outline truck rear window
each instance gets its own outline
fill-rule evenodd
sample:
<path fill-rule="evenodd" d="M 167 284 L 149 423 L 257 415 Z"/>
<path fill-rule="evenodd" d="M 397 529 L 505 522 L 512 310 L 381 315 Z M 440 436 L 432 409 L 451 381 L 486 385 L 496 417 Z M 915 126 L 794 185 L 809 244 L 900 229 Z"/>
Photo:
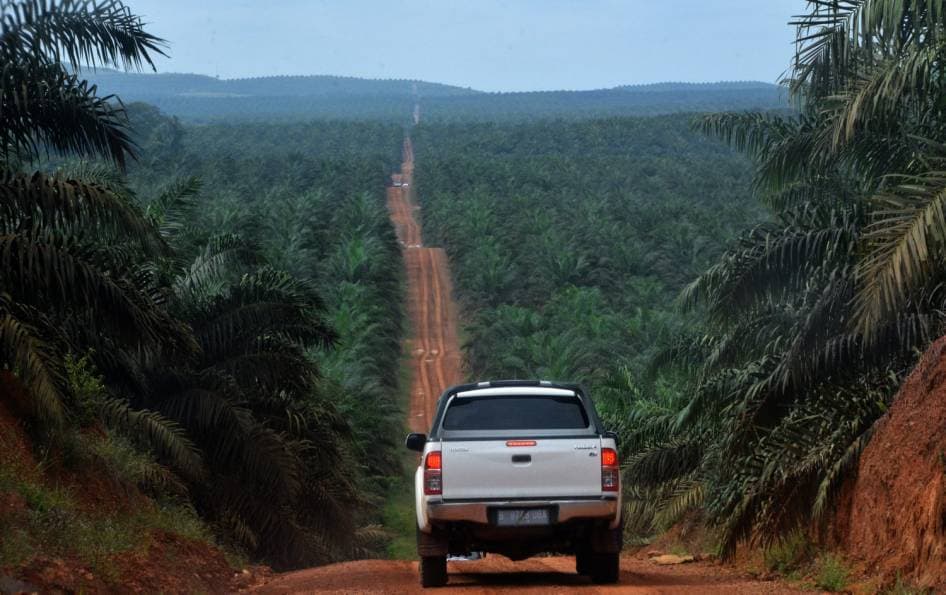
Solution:
<path fill-rule="evenodd" d="M 530 396 L 497 396 L 493 397 L 455 398 L 445 412 L 443 426 L 444 430 L 502 430 L 545 429 L 583 429 L 589 426 L 588 417 L 579 399 L 574 397 Z"/>

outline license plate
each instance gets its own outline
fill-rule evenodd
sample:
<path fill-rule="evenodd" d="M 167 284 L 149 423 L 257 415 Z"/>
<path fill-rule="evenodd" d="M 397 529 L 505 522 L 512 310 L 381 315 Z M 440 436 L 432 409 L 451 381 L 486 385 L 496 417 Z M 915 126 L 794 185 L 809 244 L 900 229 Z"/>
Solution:
<path fill-rule="evenodd" d="M 549 508 L 534 508 L 532 509 L 497 509 L 496 514 L 496 524 L 499 526 L 531 526 L 546 525 L 550 524 Z"/>

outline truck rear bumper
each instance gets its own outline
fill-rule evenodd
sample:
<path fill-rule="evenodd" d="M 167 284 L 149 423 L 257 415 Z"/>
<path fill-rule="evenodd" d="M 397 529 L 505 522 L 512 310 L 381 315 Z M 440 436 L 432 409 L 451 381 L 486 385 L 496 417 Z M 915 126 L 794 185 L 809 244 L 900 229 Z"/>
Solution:
<path fill-rule="evenodd" d="M 464 521 L 485 524 L 490 524 L 490 510 L 501 508 L 526 508 L 549 507 L 556 511 L 554 522 L 559 523 L 580 519 L 617 520 L 619 513 L 619 504 L 617 498 L 597 498 L 593 499 L 531 500 L 489 500 L 446 502 L 428 502 L 428 517 L 431 521 L 452 522 Z"/>

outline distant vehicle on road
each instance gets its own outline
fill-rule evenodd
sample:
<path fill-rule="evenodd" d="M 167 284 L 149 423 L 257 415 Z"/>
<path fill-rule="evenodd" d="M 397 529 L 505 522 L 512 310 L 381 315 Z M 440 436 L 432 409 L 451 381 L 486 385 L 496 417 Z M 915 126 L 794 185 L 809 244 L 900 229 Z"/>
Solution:
<path fill-rule="evenodd" d="M 613 583 L 618 580 L 620 553 L 622 548 L 621 485 L 615 433 L 604 430 L 588 394 L 578 385 L 542 381 L 490 381 L 452 387 L 441 396 L 429 435 L 414 433 L 408 435 L 405 446 L 422 454 L 415 478 L 415 496 L 420 579 L 424 587 L 444 586 L 448 579 L 446 561 L 448 555 L 469 555 L 473 552 L 496 552 L 517 561 L 545 552 L 575 555 L 577 573 L 589 576 L 595 583 Z"/>
<path fill-rule="evenodd" d="M 393 184 L 394 187 L 401 187 L 404 185 L 403 183 L 398 181 L 394 181 Z"/>

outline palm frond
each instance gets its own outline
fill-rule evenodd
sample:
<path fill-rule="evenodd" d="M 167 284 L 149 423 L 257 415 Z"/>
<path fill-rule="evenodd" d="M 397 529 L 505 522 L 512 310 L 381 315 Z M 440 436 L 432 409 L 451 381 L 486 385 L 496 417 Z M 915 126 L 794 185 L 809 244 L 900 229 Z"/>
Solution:
<path fill-rule="evenodd" d="M 626 462 L 626 472 L 633 483 L 640 486 L 655 485 L 692 473 L 699 466 L 703 450 L 697 443 L 688 440 L 684 441 L 672 441 L 642 450 Z"/>
<path fill-rule="evenodd" d="M 791 119 L 774 114 L 745 112 L 726 112 L 705 115 L 694 121 L 694 127 L 702 133 L 719 139 L 735 149 L 758 159 L 763 159 L 768 155 L 773 144 L 790 136 L 797 130 L 797 123 Z"/>
<path fill-rule="evenodd" d="M 143 245 L 155 250 L 163 250 L 164 246 L 156 234 L 154 228 L 128 198 L 99 185 L 73 179 L 64 179 L 48 176 L 40 172 L 30 175 L 13 172 L 0 168 L 0 216 L 9 233 L 15 230 L 29 232 L 34 226 L 58 222 L 82 224 L 89 226 L 106 226 L 119 231 L 127 237 L 136 237 Z"/>
<path fill-rule="evenodd" d="M 807 14 L 797 16 L 789 23 L 796 28 L 796 48 L 790 88 L 794 96 L 802 97 L 808 88 L 825 94 L 844 85 L 856 65 L 851 40 L 857 38 L 856 24 L 861 10 L 868 0 L 815 0 L 808 3 L 810 9 Z"/>
<path fill-rule="evenodd" d="M 114 398 L 105 399 L 101 409 L 102 418 L 107 425 L 124 433 L 131 438 L 146 444 L 155 452 L 166 459 L 170 465 L 192 481 L 201 480 L 207 473 L 200 453 L 180 425 L 156 412 L 145 410 L 136 410 L 129 406 L 127 402 Z"/>
<path fill-rule="evenodd" d="M 120 0 L 60 0 L 54 3 L 43 0 L 6 0 L 0 7 L 0 51 L 6 59 L 18 59 L 44 57 L 53 62 L 69 62 L 73 67 L 117 65 L 126 68 L 139 68 L 146 64 L 154 69 L 151 54 L 165 55 L 163 49 L 165 42 L 146 32 L 140 19 Z"/>
<path fill-rule="evenodd" d="M 98 323 L 133 343 L 139 342 L 143 347 L 167 345 L 193 354 L 197 347 L 183 325 L 170 317 L 168 313 L 129 286 L 127 281 L 109 276 L 69 253 L 50 245 L 38 244 L 23 236 L 0 236 L 0 278 L 13 293 L 13 299 L 46 307 L 56 304 L 79 305 L 110 314 L 99 319 Z"/>
<path fill-rule="evenodd" d="M 11 311 L 5 307 L 9 302 L 9 296 L 3 293 L 0 297 L 0 360 L 10 366 L 13 372 L 28 392 L 30 400 L 29 406 L 35 416 L 43 421 L 50 427 L 55 428 L 61 425 L 64 419 L 64 397 L 67 392 L 65 374 L 58 355 L 48 341 L 44 339 L 39 331 L 23 321 L 17 319 Z"/>
<path fill-rule="evenodd" d="M 162 238 L 170 239 L 178 235 L 187 225 L 199 203 L 198 199 L 204 183 L 194 175 L 176 180 L 163 189 L 156 199 L 149 203 L 146 209 L 146 216 L 158 224 Z"/>
<path fill-rule="evenodd" d="M 72 74 L 65 73 L 60 66 L 43 64 L 25 68 L 18 64 L 0 70 L 0 94 L 4 102 L 4 109 L 0 114 L 0 158 L 35 159 L 51 151 L 88 157 L 102 156 L 112 160 L 121 168 L 125 168 L 127 156 L 136 157 L 136 147 L 131 137 L 124 109 L 114 96 L 99 97 L 96 87 Z"/>
<path fill-rule="evenodd" d="M 236 281 L 244 270 L 257 264 L 259 259 L 255 246 L 235 234 L 213 236 L 204 247 L 202 251 L 176 279 L 174 285 L 174 290 L 179 300 L 188 308 L 203 306 L 205 302 L 223 294 L 230 283 Z"/>
<path fill-rule="evenodd" d="M 654 517 L 654 523 L 661 528 L 668 529 L 682 518 L 688 512 L 699 509 L 703 505 L 705 496 L 705 484 L 698 479 L 686 479 L 674 482 L 669 496 L 660 506 Z"/>
<path fill-rule="evenodd" d="M 256 423 L 250 411 L 234 404 L 214 390 L 192 387 L 179 394 L 166 399 L 159 404 L 162 412 L 196 434 L 207 436 L 207 440 L 202 446 L 208 456 L 222 468 L 251 477 L 280 498 L 291 501 L 298 494 L 300 487 L 300 459 L 287 448 L 287 441 L 278 434 Z"/>
<path fill-rule="evenodd" d="M 860 267 L 860 275 L 863 280 L 856 305 L 858 328 L 864 335 L 870 336 L 886 316 L 901 309 L 908 298 L 922 282 L 930 278 L 946 247 L 946 172 L 935 171 L 919 176 L 905 176 L 892 179 L 900 181 L 895 188 L 876 197 L 877 208 L 863 238 L 869 254 Z"/>

